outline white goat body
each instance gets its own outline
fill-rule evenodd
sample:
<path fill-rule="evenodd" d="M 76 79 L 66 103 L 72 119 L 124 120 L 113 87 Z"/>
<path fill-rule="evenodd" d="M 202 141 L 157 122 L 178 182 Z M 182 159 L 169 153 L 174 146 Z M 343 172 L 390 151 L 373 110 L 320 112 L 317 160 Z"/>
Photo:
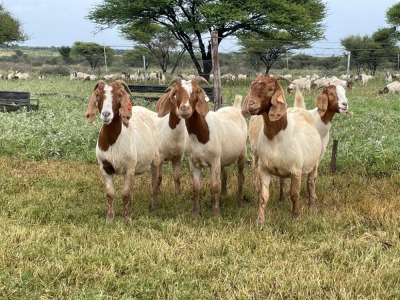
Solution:
<path fill-rule="evenodd" d="M 380 91 L 379 92 L 380 94 L 387 93 L 400 93 L 400 82 L 398 81 L 394 81 L 386 85 L 386 87 Z"/>

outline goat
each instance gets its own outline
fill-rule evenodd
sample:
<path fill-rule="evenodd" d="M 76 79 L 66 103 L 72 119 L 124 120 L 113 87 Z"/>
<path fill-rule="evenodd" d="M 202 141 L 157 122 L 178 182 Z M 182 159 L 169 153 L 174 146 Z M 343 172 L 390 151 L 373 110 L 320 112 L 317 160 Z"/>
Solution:
<path fill-rule="evenodd" d="M 215 112 L 209 110 L 208 97 L 203 89 L 199 85 L 200 82 L 208 83 L 204 78 L 200 77 L 190 80 L 185 80 L 180 77 L 175 77 L 172 81 L 175 85 L 170 92 L 170 100 L 172 104 L 170 110 L 176 106 L 179 116 L 183 118 L 189 135 L 189 141 L 187 150 L 189 157 L 189 163 L 193 180 L 194 202 L 193 214 L 197 216 L 201 215 L 200 200 L 200 187 L 201 171 L 203 167 L 210 167 L 211 179 L 210 189 L 211 191 L 213 215 L 220 215 L 220 198 L 221 194 L 226 194 L 227 173 L 226 167 L 236 162 L 238 167 L 238 188 L 236 197 L 239 204 L 241 205 L 243 198 L 244 169 L 247 153 L 246 147 L 247 131 L 247 125 L 246 121 L 242 115 L 240 109 L 242 97 L 238 95 L 235 98 L 235 105 L 221 108 Z"/>
<path fill-rule="evenodd" d="M 151 118 L 146 114 L 140 112 L 146 108 L 136 107 L 132 107 L 129 97 L 130 93 L 129 87 L 121 80 L 116 81 L 108 84 L 101 79 L 95 86 L 94 91 L 89 101 L 85 115 L 87 122 L 92 123 L 98 111 L 100 114 L 100 119 L 103 124 L 100 130 L 96 147 L 96 156 L 105 181 L 106 196 L 108 204 L 107 220 L 113 220 L 115 215 L 113 202 L 115 197 L 114 184 L 114 175 L 123 175 L 124 179 L 123 184 L 122 196 L 123 204 L 123 216 L 128 223 L 131 219 L 130 205 L 134 179 L 134 175 L 143 173 L 151 168 L 152 174 L 152 184 L 153 190 L 152 199 L 152 203 L 157 203 L 158 199 L 158 188 L 157 184 L 158 174 L 159 157 L 155 124 Z"/>
<path fill-rule="evenodd" d="M 390 93 L 400 93 L 400 82 L 398 81 L 393 81 L 385 86 L 380 92 L 379 90 L 379 94 Z"/>
<path fill-rule="evenodd" d="M 258 157 L 258 175 L 260 179 L 260 196 L 257 219 L 257 224 L 265 223 L 265 208 L 269 198 L 269 187 L 272 175 L 285 178 L 290 176 L 291 182 L 292 217 L 296 218 L 300 217 L 299 198 L 302 174 L 308 174 L 309 205 L 314 207 L 316 198 L 315 185 L 316 173 L 321 151 L 321 140 L 311 113 L 304 108 L 293 108 L 288 111 L 282 87 L 277 80 L 286 78 L 280 77 L 267 77 L 259 74 L 252 82 L 247 96 L 243 104 L 242 115 L 261 115 L 263 119 L 262 127 L 258 135 L 256 150 Z"/>
<path fill-rule="evenodd" d="M 326 152 L 326 151 L 329 140 L 329 134 L 333 118 L 336 113 L 346 113 L 352 116 L 352 112 L 348 111 L 348 101 L 345 88 L 341 85 L 329 85 L 328 87 L 324 87 L 316 97 L 315 100 L 316 107 L 310 111 L 314 119 L 316 127 L 321 139 L 321 150 L 320 161 Z M 301 93 L 296 92 L 294 106 L 297 107 L 305 108 L 304 98 Z M 280 200 L 284 199 L 285 182 L 283 178 L 280 179 Z"/>
<path fill-rule="evenodd" d="M 391 72 L 386 71 L 385 76 L 386 83 L 388 84 L 392 82 L 393 82 L 393 78 L 391 74 L 389 73 Z"/>
<path fill-rule="evenodd" d="M 308 92 L 311 88 L 311 79 L 309 78 L 299 78 L 292 81 L 287 88 L 287 91 L 289 94 L 297 87 L 301 88 L 299 89 L 308 90 Z"/>
<path fill-rule="evenodd" d="M 152 118 L 156 125 L 156 129 L 158 138 L 158 147 L 160 160 L 159 163 L 157 185 L 158 183 L 158 190 L 162 181 L 162 166 L 165 161 L 171 161 L 172 165 L 175 188 L 175 195 L 179 195 L 181 191 L 181 172 L 182 160 L 187 147 L 189 137 L 186 128 L 185 122 L 177 114 L 177 109 L 176 104 L 171 103 L 169 91 L 159 98 L 156 105 L 158 113 L 143 108 L 143 113 L 148 115 Z M 156 210 L 158 203 L 153 202 L 151 206 L 151 210 Z"/>
<path fill-rule="evenodd" d="M 27 73 L 22 73 L 18 71 L 17 71 L 14 76 L 15 79 L 24 80 L 26 80 L 31 76 Z"/>

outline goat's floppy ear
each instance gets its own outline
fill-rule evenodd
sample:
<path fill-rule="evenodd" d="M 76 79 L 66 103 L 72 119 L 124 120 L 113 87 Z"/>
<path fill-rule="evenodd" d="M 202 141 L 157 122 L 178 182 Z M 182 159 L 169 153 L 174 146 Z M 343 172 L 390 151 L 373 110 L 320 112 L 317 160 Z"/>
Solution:
<path fill-rule="evenodd" d="M 132 106 L 128 92 L 126 92 L 121 99 L 120 104 L 119 113 L 122 119 L 123 122 L 127 127 L 129 123 L 129 120 L 132 116 Z"/>
<path fill-rule="evenodd" d="M 269 117 L 270 121 L 276 121 L 280 119 L 286 112 L 287 111 L 287 107 L 282 89 L 278 83 L 278 88 L 276 88 L 275 92 L 272 96 L 271 101 L 272 106 L 269 111 Z"/>
<path fill-rule="evenodd" d="M 326 91 L 326 89 L 325 89 L 322 91 L 317 95 L 315 99 L 315 103 L 317 107 L 318 114 L 319 114 L 321 118 L 326 112 L 328 107 L 328 97 Z"/>
<path fill-rule="evenodd" d="M 243 103 L 241 112 L 244 117 L 250 117 L 251 115 L 248 110 L 248 104 L 249 96 L 247 95 Z"/>
<path fill-rule="evenodd" d="M 203 89 L 198 95 L 198 100 L 195 107 L 196 111 L 201 115 L 205 115 L 204 116 L 209 112 L 209 105 L 207 101 L 206 100 L 206 95 Z"/>
<path fill-rule="evenodd" d="M 169 113 L 172 109 L 171 97 L 175 97 L 174 93 L 172 93 L 169 91 L 168 91 L 158 99 L 156 106 L 157 111 L 158 113 L 158 117 L 163 117 Z"/>
<path fill-rule="evenodd" d="M 94 90 L 89 101 L 85 114 L 86 119 L 88 123 L 89 123 L 93 122 L 95 117 L 98 110 L 98 106 L 96 94 L 96 90 L 100 87 L 99 86 L 105 83 L 104 81 L 98 81 L 94 88 Z"/>
<path fill-rule="evenodd" d="M 131 95 L 131 92 L 129 86 L 122 80 L 116 80 L 116 82 L 120 84 L 120 85 L 124 87 L 125 91 L 130 95 Z"/>

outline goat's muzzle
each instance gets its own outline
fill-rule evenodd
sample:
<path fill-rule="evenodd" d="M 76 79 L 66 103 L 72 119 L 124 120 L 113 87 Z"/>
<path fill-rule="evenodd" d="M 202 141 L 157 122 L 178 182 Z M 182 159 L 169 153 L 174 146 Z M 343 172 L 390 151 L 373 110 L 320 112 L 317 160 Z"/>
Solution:
<path fill-rule="evenodd" d="M 248 102 L 247 108 L 248 112 L 252 115 L 257 115 L 261 107 L 259 103 L 259 102 L 254 99 L 249 99 Z"/>

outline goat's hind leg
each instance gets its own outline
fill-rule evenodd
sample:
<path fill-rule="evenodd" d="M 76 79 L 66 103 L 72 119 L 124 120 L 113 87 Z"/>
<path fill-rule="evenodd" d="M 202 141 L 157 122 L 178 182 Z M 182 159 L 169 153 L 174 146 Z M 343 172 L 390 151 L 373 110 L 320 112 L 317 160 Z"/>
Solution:
<path fill-rule="evenodd" d="M 237 202 L 239 206 L 243 204 L 243 196 L 244 198 L 243 191 L 243 187 L 245 179 L 245 177 L 244 170 L 246 161 L 246 157 L 244 154 L 243 156 L 239 158 L 237 165 L 238 165 L 238 181 L 237 198 Z"/>
<path fill-rule="evenodd" d="M 318 170 L 318 165 L 316 165 L 313 169 L 308 175 L 307 181 L 307 185 L 309 197 L 309 206 L 316 209 L 316 203 L 317 197 L 315 189 L 316 189 L 316 181 Z"/>

